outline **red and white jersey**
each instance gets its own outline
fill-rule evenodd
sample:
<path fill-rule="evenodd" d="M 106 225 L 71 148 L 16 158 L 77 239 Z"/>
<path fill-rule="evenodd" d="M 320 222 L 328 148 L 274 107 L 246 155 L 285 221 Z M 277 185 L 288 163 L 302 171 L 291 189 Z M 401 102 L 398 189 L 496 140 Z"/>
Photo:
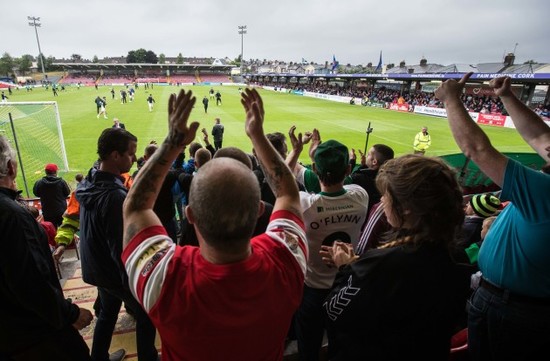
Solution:
<path fill-rule="evenodd" d="M 175 245 L 162 226 L 155 226 L 144 229 L 133 238 L 123 252 L 122 257 L 128 275 L 131 291 L 147 312 L 158 330 L 162 341 L 162 360 L 282 360 L 283 348 L 293 314 L 301 302 L 308 252 L 303 221 L 295 215 L 286 211 L 278 211 L 272 214 L 266 233 L 253 238 L 250 242 L 252 251 L 250 257 L 237 263 L 219 265 L 210 263 L 203 258 L 198 247 Z"/>

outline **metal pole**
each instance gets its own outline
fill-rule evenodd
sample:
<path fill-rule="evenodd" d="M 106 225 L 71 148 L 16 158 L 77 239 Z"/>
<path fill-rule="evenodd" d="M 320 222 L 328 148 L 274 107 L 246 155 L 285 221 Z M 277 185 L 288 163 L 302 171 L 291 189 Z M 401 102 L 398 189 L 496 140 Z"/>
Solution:
<path fill-rule="evenodd" d="M 238 26 L 239 32 L 238 32 L 241 36 L 241 58 L 240 67 L 241 77 L 243 74 L 243 65 L 244 61 L 243 56 L 244 34 L 246 34 L 247 33 L 246 28 L 247 30 L 247 26 L 245 25 L 241 26 Z"/>
<path fill-rule="evenodd" d="M 465 158 L 465 161 L 459 173 L 458 181 L 460 186 L 464 187 L 465 178 L 467 171 L 468 165 L 470 161 L 470 158 Z"/>
<path fill-rule="evenodd" d="M 363 154 L 366 154 L 368 145 L 369 137 L 370 133 L 372 133 L 373 129 L 372 127 L 371 129 L 371 122 L 369 121 L 368 127 L 366 131 L 367 136 L 366 137 L 366 141 L 364 150 Z"/>
<path fill-rule="evenodd" d="M 24 165 L 21 157 L 21 153 L 19 149 L 17 138 L 14 126 L 14 124 L 11 112 L 8 114 L 12 131 L 16 150 L 18 156 L 19 166 L 23 180 L 24 185 L 27 196 L 27 198 L 30 198 L 27 182 L 24 169 Z"/>
<path fill-rule="evenodd" d="M 29 22 L 29 26 L 33 26 L 34 27 L 37 41 L 39 53 L 39 57 L 41 58 L 41 66 L 43 75 L 43 79 L 46 79 L 46 76 L 44 64 L 45 59 L 43 55 L 41 50 L 37 28 L 41 26 L 41 23 L 39 23 L 40 19 L 40 17 L 34 17 L 28 16 L 28 20 L 32 21 L 33 22 Z"/>

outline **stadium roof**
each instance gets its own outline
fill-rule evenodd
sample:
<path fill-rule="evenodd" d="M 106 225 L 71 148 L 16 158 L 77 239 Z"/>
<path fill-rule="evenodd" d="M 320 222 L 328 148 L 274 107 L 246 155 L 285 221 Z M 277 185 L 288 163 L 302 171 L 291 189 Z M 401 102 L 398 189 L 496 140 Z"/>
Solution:
<path fill-rule="evenodd" d="M 499 76 L 509 76 L 513 82 L 541 84 L 550 84 L 550 64 L 527 64 L 513 65 L 513 60 L 511 65 L 503 62 L 471 64 L 453 64 L 445 66 L 437 64 L 423 64 L 405 65 L 388 69 L 386 73 L 357 73 L 353 74 L 339 73 L 327 73 L 327 69 L 322 67 L 313 67 L 314 73 L 306 73 L 302 66 L 292 68 L 279 66 L 268 71 L 270 66 L 264 65 L 258 69 L 263 72 L 245 74 L 245 78 L 249 79 L 268 78 L 306 78 L 344 80 L 385 80 L 390 79 L 402 81 L 424 81 L 454 79 L 459 79 L 467 72 L 474 72 L 469 81 L 477 82 L 483 82 Z M 103 70 L 117 71 L 166 70 L 173 72 L 192 73 L 196 71 L 211 72 L 223 72 L 228 73 L 236 66 L 223 64 L 219 62 L 212 64 L 172 64 L 120 63 L 89 63 L 60 62 L 52 64 L 67 70 L 90 72 L 97 72 Z"/>
<path fill-rule="evenodd" d="M 214 64 L 161 64 L 139 63 L 75 63 L 71 62 L 65 63 L 57 62 L 52 64 L 52 65 L 61 67 L 66 70 L 92 71 L 107 70 L 138 70 L 142 69 L 147 70 L 159 69 L 176 70 L 180 70 L 189 72 L 197 70 L 222 71 L 229 71 L 236 66 L 232 65 Z"/>

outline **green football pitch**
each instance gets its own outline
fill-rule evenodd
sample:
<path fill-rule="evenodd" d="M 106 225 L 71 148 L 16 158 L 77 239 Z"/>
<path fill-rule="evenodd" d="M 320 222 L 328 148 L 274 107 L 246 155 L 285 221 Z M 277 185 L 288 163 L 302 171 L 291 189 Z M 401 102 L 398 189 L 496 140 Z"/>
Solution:
<path fill-rule="evenodd" d="M 59 96 L 54 97 L 51 89 L 37 88 L 28 92 L 24 89 L 14 90 L 9 101 L 56 101 L 58 105 L 70 171 L 60 175 L 74 186 L 74 174 L 87 172 L 97 158 L 96 150 L 98 137 L 103 129 L 112 126 L 115 117 L 125 124 L 126 129 L 138 137 L 138 157 L 142 155 L 145 147 L 151 140 L 162 141 L 167 134 L 167 107 L 169 95 L 179 91 L 178 87 L 156 85 L 151 89 L 137 88 L 134 102 L 121 104 L 119 91 L 124 86 L 113 86 L 85 87 L 67 86 L 65 91 L 58 91 Z M 450 133 L 446 119 L 428 116 L 405 113 L 376 108 L 357 106 L 278 92 L 259 90 L 263 98 L 266 116 L 264 127 L 266 133 L 278 131 L 287 134 L 290 127 L 295 124 L 298 132 L 310 131 L 314 128 L 318 129 L 323 140 L 335 139 L 356 150 L 365 150 L 367 127 L 370 121 L 373 132 L 369 135 L 368 144 L 384 143 L 392 147 L 397 156 L 412 152 L 412 144 L 415 136 L 422 126 L 428 126 L 432 139 L 432 145 L 426 155 L 437 156 L 460 152 Z M 201 100 L 208 95 L 211 86 L 184 86 L 198 99 L 190 119 L 196 121 L 210 133 L 216 117 L 220 118 L 225 129 L 223 146 L 234 146 L 251 153 L 252 146 L 244 131 L 244 111 L 240 102 L 240 95 L 237 86 L 219 85 L 212 87 L 221 92 L 223 104 L 217 106 L 215 100 L 210 100 L 207 115 L 204 111 Z M 513 129 L 483 126 L 494 146 L 502 152 L 533 152 Z M 96 118 L 96 106 L 94 100 L 98 95 L 107 99 L 107 111 L 108 119 Z M 151 93 L 156 101 L 153 111 L 149 112 L 146 98 Z M 306 164 L 310 163 L 306 148 L 299 159 Z M 110 89 L 115 88 L 116 99 L 112 99 Z M 203 143 L 198 133 L 196 141 Z"/>

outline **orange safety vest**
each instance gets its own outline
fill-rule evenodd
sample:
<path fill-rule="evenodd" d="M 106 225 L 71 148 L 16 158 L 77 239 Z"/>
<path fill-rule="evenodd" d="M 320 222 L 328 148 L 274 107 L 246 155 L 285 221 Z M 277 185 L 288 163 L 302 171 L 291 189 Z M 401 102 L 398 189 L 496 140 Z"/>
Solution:
<path fill-rule="evenodd" d="M 131 173 L 127 172 L 120 175 L 124 178 L 124 186 L 128 189 L 130 189 L 133 183 L 133 179 L 130 174 Z"/>
<path fill-rule="evenodd" d="M 69 198 L 67 205 L 67 210 L 66 208 L 65 216 L 70 216 L 68 217 L 75 216 L 79 217 L 79 211 L 80 207 L 79 203 L 76 198 L 75 193 L 75 191 L 72 191 Z"/>

